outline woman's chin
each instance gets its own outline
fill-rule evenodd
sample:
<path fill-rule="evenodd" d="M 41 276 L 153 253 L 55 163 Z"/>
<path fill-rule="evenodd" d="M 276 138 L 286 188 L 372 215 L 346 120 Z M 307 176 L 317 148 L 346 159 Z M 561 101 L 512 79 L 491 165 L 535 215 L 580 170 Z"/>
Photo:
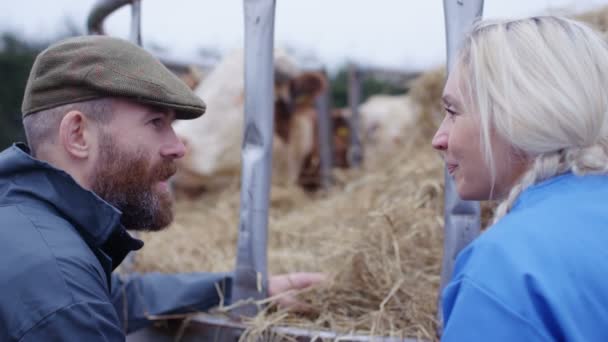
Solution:
<path fill-rule="evenodd" d="M 481 189 L 478 189 L 467 184 L 463 184 L 457 181 L 456 182 L 456 188 L 460 199 L 470 201 L 482 201 L 489 200 L 491 197 L 490 190 L 485 191 Z"/>

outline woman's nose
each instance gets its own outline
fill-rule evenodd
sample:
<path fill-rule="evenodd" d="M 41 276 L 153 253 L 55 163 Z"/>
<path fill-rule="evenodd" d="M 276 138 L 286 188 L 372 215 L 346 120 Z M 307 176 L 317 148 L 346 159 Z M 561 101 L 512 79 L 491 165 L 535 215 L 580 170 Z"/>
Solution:
<path fill-rule="evenodd" d="M 441 129 L 441 126 L 440 128 L 436 133 L 432 140 L 432 144 L 433 148 L 439 151 L 443 151 L 447 150 L 448 144 L 448 135 L 446 131 Z"/>

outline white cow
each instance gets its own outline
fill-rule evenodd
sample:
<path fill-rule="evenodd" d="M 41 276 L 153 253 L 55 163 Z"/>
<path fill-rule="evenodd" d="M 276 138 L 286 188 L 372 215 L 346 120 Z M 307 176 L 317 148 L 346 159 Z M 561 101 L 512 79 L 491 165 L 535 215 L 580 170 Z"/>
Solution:
<path fill-rule="evenodd" d="M 373 163 L 376 157 L 393 151 L 405 142 L 409 131 L 413 130 L 419 119 L 420 113 L 419 105 L 415 102 L 407 95 L 375 95 L 370 97 L 367 101 L 360 105 L 359 109 L 362 125 L 363 142 L 365 147 L 364 154 L 367 161 Z"/>

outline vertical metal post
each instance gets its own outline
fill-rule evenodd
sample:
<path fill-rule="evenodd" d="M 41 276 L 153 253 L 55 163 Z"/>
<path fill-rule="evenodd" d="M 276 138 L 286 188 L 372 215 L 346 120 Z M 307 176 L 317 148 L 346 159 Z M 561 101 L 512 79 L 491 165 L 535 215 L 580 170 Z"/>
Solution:
<path fill-rule="evenodd" d="M 240 217 L 236 269 L 232 296 L 233 302 L 248 299 L 261 299 L 267 297 L 267 235 L 268 213 L 272 156 L 274 103 L 274 76 L 273 51 L 275 0 L 244 0 L 245 32 L 245 112 L 244 138 L 242 149 L 242 161 Z M 257 312 L 256 305 L 246 305 L 235 309 L 235 316 L 254 316 Z"/>
<path fill-rule="evenodd" d="M 328 189 L 331 185 L 331 171 L 333 167 L 333 126 L 330 108 L 331 108 L 330 101 L 330 87 L 328 86 L 316 99 L 315 103 L 317 114 L 318 112 L 317 119 L 318 135 L 317 137 L 319 145 L 320 163 L 320 169 L 321 185 L 324 189 Z M 325 70 L 323 73 L 326 78 L 327 76 Z"/>
<path fill-rule="evenodd" d="M 438 308 L 439 321 L 443 326 L 442 298 L 443 290 L 452 277 L 454 262 L 459 252 L 480 234 L 480 207 L 478 202 L 472 201 L 464 201 L 459 198 L 452 178 L 446 170 L 445 175 L 445 204 L 444 250 Z M 444 0 L 444 7 L 447 50 L 447 69 L 449 74 L 466 33 L 476 18 L 481 17 L 483 9 L 483 0 Z"/>
<path fill-rule="evenodd" d="M 360 166 L 363 158 L 360 136 L 360 129 L 359 106 L 361 98 L 361 84 L 360 73 L 357 69 L 356 65 L 351 63 L 349 66 L 348 75 L 348 101 L 351 112 L 350 125 L 350 138 L 351 136 L 350 146 L 348 150 L 348 158 L 349 166 L 354 167 Z"/>
<path fill-rule="evenodd" d="M 142 46 L 141 35 L 141 0 L 131 0 L 131 14 L 132 16 L 131 20 L 130 39 L 132 43 Z M 127 254 L 121 266 L 125 273 L 132 273 L 135 271 L 136 259 L 136 252 L 132 251 Z M 134 237 L 139 238 L 140 234 L 136 231 L 130 232 Z"/>
<path fill-rule="evenodd" d="M 131 0 L 131 22 L 130 39 L 133 43 L 139 45 L 137 46 L 142 46 L 141 27 L 141 0 Z"/>

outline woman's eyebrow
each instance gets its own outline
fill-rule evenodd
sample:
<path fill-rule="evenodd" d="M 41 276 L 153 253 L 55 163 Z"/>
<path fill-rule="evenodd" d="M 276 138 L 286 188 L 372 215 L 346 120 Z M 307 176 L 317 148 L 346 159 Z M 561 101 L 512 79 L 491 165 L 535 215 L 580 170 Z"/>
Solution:
<path fill-rule="evenodd" d="M 449 94 L 446 94 L 442 96 L 442 103 L 446 106 L 450 107 L 459 108 L 459 102 L 454 97 Z"/>

